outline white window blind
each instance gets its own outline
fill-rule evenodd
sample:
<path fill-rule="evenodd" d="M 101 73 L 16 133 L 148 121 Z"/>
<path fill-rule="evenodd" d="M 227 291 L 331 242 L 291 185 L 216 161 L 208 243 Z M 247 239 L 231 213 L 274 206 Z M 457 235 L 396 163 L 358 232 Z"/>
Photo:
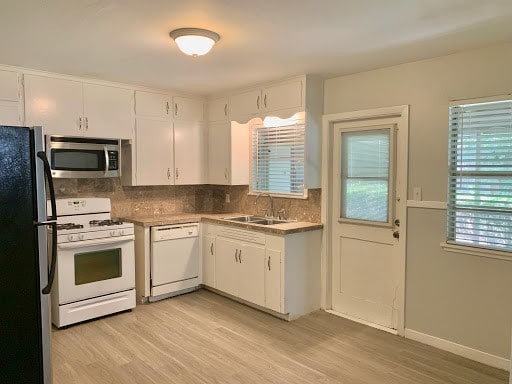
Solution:
<path fill-rule="evenodd" d="M 512 100 L 450 106 L 449 157 L 448 223 L 447 230 L 448 241 L 460 244 L 508 251 L 512 251 Z"/>
<path fill-rule="evenodd" d="M 251 189 L 254 192 L 262 192 L 300 196 L 304 196 L 305 192 L 304 187 L 305 125 L 302 123 L 276 127 L 270 127 L 258 126 L 252 128 Z"/>

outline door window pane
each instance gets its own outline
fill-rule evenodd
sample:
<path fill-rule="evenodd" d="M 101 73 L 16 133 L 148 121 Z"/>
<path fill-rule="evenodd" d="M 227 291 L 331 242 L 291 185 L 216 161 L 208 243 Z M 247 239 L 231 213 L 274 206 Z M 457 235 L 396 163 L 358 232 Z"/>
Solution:
<path fill-rule="evenodd" d="M 345 132 L 341 133 L 341 205 L 340 217 L 344 219 L 360 220 L 384 223 L 389 222 L 389 210 L 390 156 L 390 129 L 380 129 L 374 130 Z"/>
<path fill-rule="evenodd" d="M 75 285 L 79 285 L 121 277 L 122 275 L 122 265 L 121 248 L 113 249 L 85 253 L 75 254 Z"/>

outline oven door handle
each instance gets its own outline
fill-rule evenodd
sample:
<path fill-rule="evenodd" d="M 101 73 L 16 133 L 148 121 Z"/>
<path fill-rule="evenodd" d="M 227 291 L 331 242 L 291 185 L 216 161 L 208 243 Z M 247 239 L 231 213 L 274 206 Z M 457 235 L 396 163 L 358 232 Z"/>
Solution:
<path fill-rule="evenodd" d="M 58 244 L 58 249 L 70 249 L 87 247 L 99 245 L 104 245 L 120 243 L 124 242 L 133 241 L 135 237 L 132 235 L 123 236 L 101 239 L 96 239 L 79 241 L 66 243 Z"/>
<path fill-rule="evenodd" d="M 109 163 L 110 160 L 109 159 L 108 147 L 106 146 L 104 146 L 105 162 L 105 175 L 106 177 L 109 171 L 110 164 Z"/>

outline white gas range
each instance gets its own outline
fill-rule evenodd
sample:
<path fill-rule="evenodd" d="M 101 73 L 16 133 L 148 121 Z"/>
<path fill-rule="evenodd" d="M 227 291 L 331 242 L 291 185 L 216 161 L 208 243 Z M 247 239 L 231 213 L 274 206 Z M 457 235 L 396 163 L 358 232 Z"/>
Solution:
<path fill-rule="evenodd" d="M 110 200 L 105 198 L 79 198 L 77 199 L 57 199 L 57 261 L 54 288 L 52 292 L 52 322 L 59 327 L 117 312 L 135 308 L 134 227 L 132 223 L 125 223 L 118 220 L 112 220 L 110 215 L 111 209 Z"/>

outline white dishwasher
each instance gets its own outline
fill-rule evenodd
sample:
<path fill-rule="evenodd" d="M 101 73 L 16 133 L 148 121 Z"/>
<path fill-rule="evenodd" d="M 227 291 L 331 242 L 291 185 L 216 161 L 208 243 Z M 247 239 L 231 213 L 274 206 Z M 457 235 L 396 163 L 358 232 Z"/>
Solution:
<path fill-rule="evenodd" d="M 148 301 L 155 301 L 159 300 L 196 289 L 199 285 L 199 224 L 181 224 L 179 225 L 168 225 L 151 227 L 151 296 Z"/>

